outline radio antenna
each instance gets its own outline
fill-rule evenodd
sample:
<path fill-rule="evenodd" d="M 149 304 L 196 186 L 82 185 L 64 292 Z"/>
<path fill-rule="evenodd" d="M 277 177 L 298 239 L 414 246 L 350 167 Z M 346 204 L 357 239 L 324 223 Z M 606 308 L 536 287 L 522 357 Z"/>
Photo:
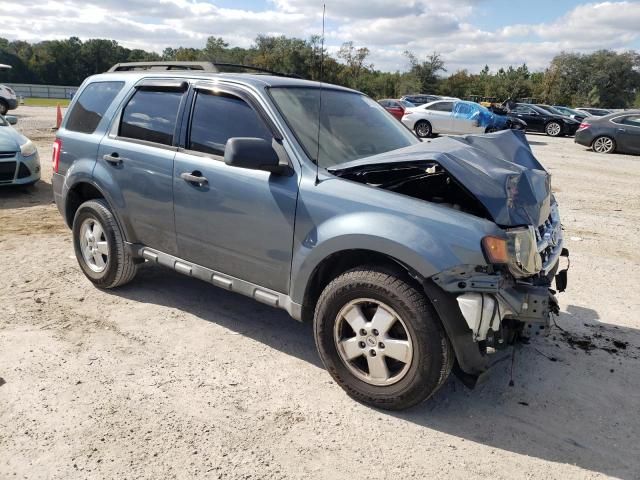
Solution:
<path fill-rule="evenodd" d="M 325 21 L 326 5 L 327 4 L 323 4 L 322 25 L 321 50 L 320 73 L 319 79 L 320 83 L 319 96 L 318 119 L 317 142 L 316 167 L 316 172 L 315 183 L 316 187 L 319 183 L 319 170 L 320 148 L 321 119 L 322 103 L 323 76 L 324 56 Z"/>

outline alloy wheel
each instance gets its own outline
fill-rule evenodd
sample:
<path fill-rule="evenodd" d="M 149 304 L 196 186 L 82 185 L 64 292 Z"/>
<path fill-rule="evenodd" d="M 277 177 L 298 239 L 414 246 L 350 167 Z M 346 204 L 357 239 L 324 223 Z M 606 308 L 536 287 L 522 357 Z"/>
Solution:
<path fill-rule="evenodd" d="M 80 247 L 84 261 L 91 270 L 97 273 L 101 273 L 106 269 L 108 260 L 109 253 L 108 244 L 104 230 L 100 223 L 96 220 L 92 218 L 87 218 L 82 224 L 80 228 Z"/>
<path fill-rule="evenodd" d="M 614 148 L 614 144 L 612 139 L 607 137 L 598 137 L 593 143 L 592 147 L 595 152 L 600 153 L 608 153 L 612 152 Z"/>
<path fill-rule="evenodd" d="M 391 307 L 380 301 L 367 298 L 360 298 L 350 302 L 343 307 L 338 314 L 334 326 L 334 340 L 341 360 L 356 377 L 371 385 L 382 386 L 391 385 L 401 380 L 408 371 L 413 359 L 413 344 L 409 331 L 401 318 Z"/>
<path fill-rule="evenodd" d="M 552 122 L 547 125 L 546 130 L 547 134 L 551 136 L 558 136 L 561 132 L 561 125 L 555 122 Z"/>

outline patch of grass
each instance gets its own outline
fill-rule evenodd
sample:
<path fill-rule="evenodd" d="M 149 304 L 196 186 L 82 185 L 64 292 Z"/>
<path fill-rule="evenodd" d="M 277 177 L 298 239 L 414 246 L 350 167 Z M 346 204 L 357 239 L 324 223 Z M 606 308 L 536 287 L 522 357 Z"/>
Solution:
<path fill-rule="evenodd" d="M 69 99 L 40 98 L 24 98 L 24 105 L 26 106 L 51 107 L 55 107 L 59 104 L 61 107 L 65 108 L 69 105 L 70 101 Z"/>

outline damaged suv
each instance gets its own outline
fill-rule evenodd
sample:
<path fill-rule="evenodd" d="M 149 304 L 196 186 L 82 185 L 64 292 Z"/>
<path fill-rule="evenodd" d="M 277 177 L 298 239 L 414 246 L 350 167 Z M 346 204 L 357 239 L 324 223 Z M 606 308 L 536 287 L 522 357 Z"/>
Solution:
<path fill-rule="evenodd" d="M 550 285 L 555 276 L 559 291 L 566 286 L 566 271 L 557 273 L 560 257 L 565 254 L 557 204 L 551 191 L 550 176 L 533 155 L 523 134 L 514 131 L 421 141 L 372 99 L 350 89 L 281 76 L 141 70 L 100 74 L 86 80 L 75 97 L 54 142 L 53 184 L 56 203 L 72 232 L 76 257 L 85 275 L 99 288 L 113 288 L 131 281 L 142 262 L 158 264 L 284 310 L 299 321 L 313 321 L 316 346 L 329 373 L 354 399 L 385 409 L 404 409 L 430 397 L 445 381 L 452 369 L 470 386 L 489 369 L 492 352 L 513 342 L 526 324 L 546 325 L 558 305 Z"/>

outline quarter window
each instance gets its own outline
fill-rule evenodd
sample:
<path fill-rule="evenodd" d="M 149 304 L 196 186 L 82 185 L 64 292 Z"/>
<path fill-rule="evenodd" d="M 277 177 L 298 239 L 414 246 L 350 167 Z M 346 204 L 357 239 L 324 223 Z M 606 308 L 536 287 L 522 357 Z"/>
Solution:
<path fill-rule="evenodd" d="M 216 94 L 204 90 L 198 92 L 194 106 L 191 123 L 188 148 L 195 151 L 217 155 L 223 155 L 227 140 L 236 137 L 243 137 L 260 138 L 270 141 L 273 136 L 257 113 L 243 100 L 235 96 L 226 94 Z"/>
<path fill-rule="evenodd" d="M 124 109 L 119 130 L 119 136 L 133 139 L 142 140 L 165 145 L 172 145 L 178 112 L 183 92 L 150 90 L 138 89 Z"/>
<path fill-rule="evenodd" d="M 106 111 L 116 96 L 122 89 L 124 82 L 96 82 L 90 84 L 84 88 L 78 99 L 70 112 L 65 129 L 72 131 L 90 134 L 94 132 L 102 119 Z"/>

